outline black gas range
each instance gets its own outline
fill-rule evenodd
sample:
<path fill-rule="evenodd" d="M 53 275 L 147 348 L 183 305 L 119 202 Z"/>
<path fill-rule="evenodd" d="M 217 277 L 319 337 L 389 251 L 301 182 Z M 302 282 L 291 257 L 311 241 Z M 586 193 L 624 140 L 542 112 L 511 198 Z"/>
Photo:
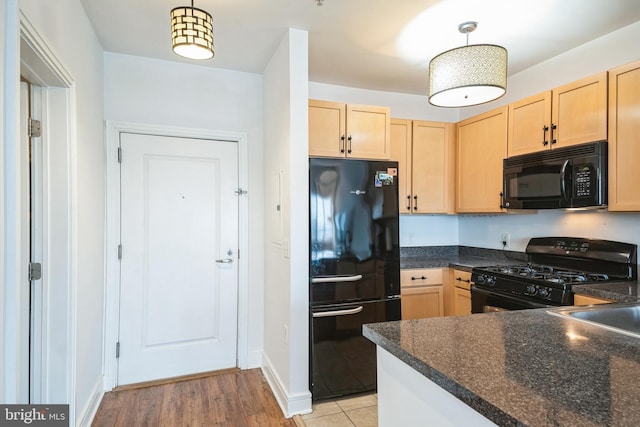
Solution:
<path fill-rule="evenodd" d="M 573 305 L 573 295 L 572 286 L 597 283 L 637 280 L 637 246 L 633 244 L 603 240 L 565 237 L 544 237 L 530 239 L 525 251 L 529 262 L 524 263 L 477 267 L 472 270 L 472 283 L 471 292 L 473 313 Z"/>

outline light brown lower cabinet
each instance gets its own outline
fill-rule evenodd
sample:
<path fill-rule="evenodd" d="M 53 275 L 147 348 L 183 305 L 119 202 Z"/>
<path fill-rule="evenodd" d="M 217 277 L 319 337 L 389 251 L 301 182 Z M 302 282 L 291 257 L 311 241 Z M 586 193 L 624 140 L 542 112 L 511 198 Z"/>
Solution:
<path fill-rule="evenodd" d="M 599 304 L 605 304 L 615 302 L 615 301 L 608 299 L 594 297 L 583 295 L 576 294 L 574 297 L 574 305 L 579 306 Z"/>
<path fill-rule="evenodd" d="M 471 272 L 454 269 L 452 274 L 454 287 L 453 290 L 453 315 L 457 316 L 466 315 L 470 315 L 472 311 L 471 304 L 470 283 L 471 285 Z"/>
<path fill-rule="evenodd" d="M 402 320 L 435 317 L 439 317 L 444 315 L 444 299 L 443 276 L 443 269 L 438 268 L 436 269 L 410 269 L 401 271 L 401 288 Z"/>
<path fill-rule="evenodd" d="M 454 292 L 454 316 L 468 315 L 472 314 L 471 313 L 471 297 L 470 290 L 455 287 Z"/>

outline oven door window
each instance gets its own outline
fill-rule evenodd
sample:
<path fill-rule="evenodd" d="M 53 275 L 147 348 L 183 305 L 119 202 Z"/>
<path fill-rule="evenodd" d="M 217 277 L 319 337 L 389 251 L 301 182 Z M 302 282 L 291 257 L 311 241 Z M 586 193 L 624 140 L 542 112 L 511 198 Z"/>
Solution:
<path fill-rule="evenodd" d="M 472 309 L 472 313 L 481 313 L 505 311 L 511 311 L 538 308 L 547 308 L 552 306 L 530 300 L 520 297 L 479 288 L 475 285 L 471 287 Z"/>

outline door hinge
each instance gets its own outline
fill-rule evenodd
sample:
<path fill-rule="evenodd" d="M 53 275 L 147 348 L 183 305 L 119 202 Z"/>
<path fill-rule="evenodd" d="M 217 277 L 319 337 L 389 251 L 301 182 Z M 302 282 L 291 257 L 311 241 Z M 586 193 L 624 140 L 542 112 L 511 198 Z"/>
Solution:
<path fill-rule="evenodd" d="M 122 151 L 121 147 L 118 147 L 117 151 L 118 163 L 122 163 Z"/>
<path fill-rule="evenodd" d="M 29 281 L 31 281 L 40 280 L 42 276 L 42 264 L 40 263 L 29 263 Z"/>
<path fill-rule="evenodd" d="M 249 192 L 247 190 L 240 188 L 239 188 L 235 190 L 234 189 L 234 193 L 239 196 L 240 195 L 245 195 Z"/>
<path fill-rule="evenodd" d="M 116 345 L 116 358 L 119 358 L 120 354 L 120 342 L 117 342 Z"/>
<path fill-rule="evenodd" d="M 240 259 L 240 251 L 241 250 L 237 249 L 237 259 Z"/>
<path fill-rule="evenodd" d="M 120 243 L 118 246 L 118 259 L 121 260 L 122 258 L 122 246 Z"/>
<path fill-rule="evenodd" d="M 40 137 L 41 135 L 41 122 L 42 121 L 31 118 L 29 118 L 28 129 L 28 134 L 29 138 L 33 138 Z"/>

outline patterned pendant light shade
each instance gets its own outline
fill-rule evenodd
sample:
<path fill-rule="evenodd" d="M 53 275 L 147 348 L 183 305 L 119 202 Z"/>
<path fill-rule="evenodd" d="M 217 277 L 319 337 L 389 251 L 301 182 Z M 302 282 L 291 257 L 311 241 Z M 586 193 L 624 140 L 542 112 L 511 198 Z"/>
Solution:
<path fill-rule="evenodd" d="M 429 102 L 435 106 L 448 107 L 461 107 L 475 105 L 488 102 L 497 99 L 506 92 L 507 72 L 507 52 L 504 47 L 488 44 L 479 44 L 460 47 L 441 53 L 432 59 L 429 66 Z M 473 31 L 478 24 L 474 22 L 460 24 L 459 28 L 460 32 L 467 33 Z"/>
<path fill-rule="evenodd" d="M 214 56 L 213 35 L 213 27 L 212 18 L 210 14 L 203 10 L 193 7 L 193 0 L 190 7 L 184 6 L 175 8 L 170 12 L 171 20 L 172 46 L 174 53 L 180 56 L 191 59 L 209 59 Z"/>

